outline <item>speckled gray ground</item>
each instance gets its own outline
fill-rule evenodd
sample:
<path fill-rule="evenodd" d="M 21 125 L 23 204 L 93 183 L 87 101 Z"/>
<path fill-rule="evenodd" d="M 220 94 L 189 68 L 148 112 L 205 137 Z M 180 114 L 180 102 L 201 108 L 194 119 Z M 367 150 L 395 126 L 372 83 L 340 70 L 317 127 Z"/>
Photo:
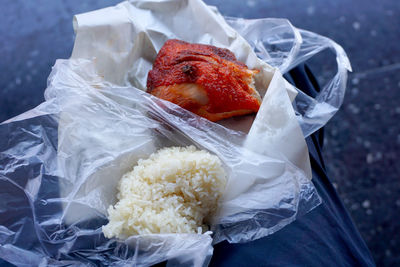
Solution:
<path fill-rule="evenodd" d="M 343 107 L 326 127 L 326 134 L 324 154 L 329 174 L 373 254 L 378 265 L 400 265 L 400 259 L 400 179 L 400 164 L 396 162 L 400 157 L 400 77 L 399 73 L 400 67 L 400 2 L 395 0 L 327 0 L 323 1 L 311 0 L 266 0 L 226 1 L 208 0 L 207 3 L 218 6 L 223 14 L 248 18 L 271 17 L 287 17 L 295 26 L 316 32 L 334 39 L 344 47 L 350 57 L 354 71 L 349 77 L 348 89 Z M 72 15 L 113 4 L 120 1 L 80 1 L 76 0 L 64 1 L 26 1 L 4 0 L 0 3 L 1 16 L 0 31 L 0 122 L 36 106 L 43 101 L 43 91 L 46 86 L 46 79 L 56 58 L 69 58 L 73 42 Z M 322 84 L 334 73 L 334 59 L 327 52 L 311 61 L 311 66 Z"/>

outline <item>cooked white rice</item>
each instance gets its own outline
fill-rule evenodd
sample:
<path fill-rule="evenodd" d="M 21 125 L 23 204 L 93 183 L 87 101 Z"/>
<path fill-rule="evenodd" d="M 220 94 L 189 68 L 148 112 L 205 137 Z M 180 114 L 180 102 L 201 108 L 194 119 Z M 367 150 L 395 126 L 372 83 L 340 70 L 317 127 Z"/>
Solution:
<path fill-rule="evenodd" d="M 147 159 L 139 161 L 132 171 L 124 174 L 119 184 L 118 202 L 114 207 L 110 206 L 108 210 L 109 216 L 109 223 L 102 228 L 105 236 L 109 238 L 114 237 L 125 238 L 131 235 L 157 233 L 196 233 L 200 230 L 207 231 L 207 220 L 217 209 L 218 202 L 226 183 L 226 175 L 218 157 L 205 151 L 199 151 L 193 146 L 187 147 L 172 147 L 162 149 L 153 154 Z"/>

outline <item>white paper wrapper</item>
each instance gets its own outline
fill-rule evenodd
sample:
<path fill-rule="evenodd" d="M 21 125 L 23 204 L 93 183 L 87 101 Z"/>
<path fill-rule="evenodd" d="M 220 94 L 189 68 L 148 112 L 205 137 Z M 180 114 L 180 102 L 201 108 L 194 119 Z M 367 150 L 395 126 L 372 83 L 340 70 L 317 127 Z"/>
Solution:
<path fill-rule="evenodd" d="M 232 26 L 237 22 L 233 19 L 225 20 L 217 11 L 196 0 L 182 1 L 175 0 L 155 1 L 143 0 L 122 3 L 116 6 L 75 16 L 76 41 L 71 59 L 57 61 L 49 78 L 48 87 L 45 93 L 46 102 L 34 109 L 0 125 L 0 176 L 4 192 L 0 191 L 0 201 L 13 204 L 0 211 L 0 217 L 6 218 L 13 214 L 14 221 L 5 219 L 0 226 L 0 257 L 18 265 L 54 265 L 89 264 L 146 266 L 166 260 L 172 265 L 206 266 L 212 255 L 212 244 L 226 240 L 230 242 L 246 242 L 272 234 L 319 204 L 320 200 L 312 183 L 307 149 L 303 135 L 306 128 L 300 127 L 292 104 L 297 92 L 283 78 L 279 70 L 289 67 L 302 52 L 301 44 L 278 57 L 267 53 L 272 63 L 283 62 L 272 67 L 258 58 L 259 54 Z M 213 219 L 212 234 L 166 234 L 131 237 L 124 241 L 106 239 L 101 232 L 101 226 L 107 223 L 106 209 L 116 201 L 116 186 L 123 173 L 131 169 L 139 158 L 146 157 L 160 148 L 168 146 L 183 146 L 191 144 L 220 156 L 229 175 L 228 183 L 221 202 L 221 210 Z M 156 98 L 144 92 L 147 74 L 157 53 L 165 41 L 171 37 L 191 42 L 210 44 L 230 49 L 238 58 L 249 66 L 261 70 L 255 85 L 263 97 L 262 106 L 256 117 L 236 118 L 217 124 L 197 116 L 173 104 Z M 252 41 L 251 31 L 264 29 L 248 21 L 235 27 L 248 39 Z M 281 21 L 282 31 L 294 30 L 294 41 L 300 32 L 285 21 Z M 27 239 L 26 231 L 37 233 L 31 241 Z M 236 132 L 221 125 L 243 130 Z M 249 25 L 247 31 L 239 26 Z"/>
<path fill-rule="evenodd" d="M 248 146 L 257 147 L 252 140 L 256 140 L 270 136 L 272 132 L 277 133 L 273 140 L 264 140 L 264 145 L 257 152 L 266 152 L 274 145 L 273 154 L 281 154 L 293 163 L 301 168 L 311 177 L 307 148 L 290 103 L 287 99 L 286 89 L 292 101 L 297 93 L 292 87 L 286 85 L 279 72 L 257 57 L 255 53 L 246 40 L 227 24 L 221 15 L 200 1 L 166 1 L 161 4 L 150 1 L 133 1 L 132 3 L 124 2 L 115 7 L 107 8 L 75 16 L 74 23 L 76 38 L 72 58 L 84 58 L 94 62 L 95 72 L 107 82 L 122 86 L 134 86 L 142 90 L 146 89 L 147 74 L 151 70 L 154 59 L 167 39 L 180 39 L 188 42 L 209 44 L 228 49 L 234 53 L 238 60 L 245 63 L 250 69 L 257 69 L 261 71 L 255 78 L 255 85 L 261 96 L 264 96 L 271 80 L 275 76 L 271 91 L 280 91 L 272 97 L 266 97 L 252 129 L 249 134 Z M 247 132 L 252 124 L 253 119 L 250 115 L 244 118 L 225 121 L 221 124 L 230 128 L 240 129 Z M 267 122 L 266 117 L 272 115 L 277 123 Z M 175 15 L 171 15 L 172 9 Z"/>

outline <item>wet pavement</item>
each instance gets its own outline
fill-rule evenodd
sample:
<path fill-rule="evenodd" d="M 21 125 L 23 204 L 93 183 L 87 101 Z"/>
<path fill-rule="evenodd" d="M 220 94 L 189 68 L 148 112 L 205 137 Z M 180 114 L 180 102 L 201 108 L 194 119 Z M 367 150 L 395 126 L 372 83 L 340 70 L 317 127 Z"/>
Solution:
<path fill-rule="evenodd" d="M 273 17 L 287 18 L 297 27 L 313 31 L 331 38 L 343 46 L 351 61 L 354 72 L 349 75 L 348 89 L 342 108 L 326 127 L 324 154 L 329 175 L 347 207 L 379 266 L 393 266 L 400 265 L 400 241 L 398 237 L 400 232 L 400 165 L 397 161 L 400 157 L 400 45 L 400 2 L 393 0 L 328 0 L 324 1 L 308 0 L 259 0 L 237 1 L 223 1 L 210 0 L 205 3 L 218 6 L 223 15 L 250 18 Z M 46 86 L 46 80 L 56 59 L 70 57 L 74 38 L 72 27 L 72 15 L 117 3 L 120 1 L 21 1 L 5 0 L 0 3 L 2 12 L 0 27 L 0 122 L 36 106 L 43 101 L 43 92 Z M 323 53 L 309 62 L 320 83 L 324 84 L 335 73 L 335 61 L 331 54 Z"/>

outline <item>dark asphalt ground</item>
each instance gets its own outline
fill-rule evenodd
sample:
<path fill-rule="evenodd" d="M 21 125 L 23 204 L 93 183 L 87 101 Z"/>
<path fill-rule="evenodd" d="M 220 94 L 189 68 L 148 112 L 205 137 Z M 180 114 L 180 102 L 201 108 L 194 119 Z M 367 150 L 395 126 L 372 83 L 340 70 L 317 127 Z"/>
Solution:
<path fill-rule="evenodd" d="M 397 161 L 400 157 L 400 71 L 400 2 L 393 0 L 327 0 L 323 1 L 311 0 L 267 0 L 223 1 L 209 0 L 205 2 L 217 6 L 224 15 L 248 18 L 272 17 L 287 18 L 297 27 L 313 31 L 331 38 L 343 46 L 351 61 L 354 73 L 350 74 L 345 101 L 341 109 L 326 127 L 324 154 L 329 174 L 349 211 L 372 252 L 378 266 L 388 266 L 394 263 L 400 264 L 400 165 Z M 56 59 L 69 57 L 72 49 L 74 38 L 71 21 L 73 14 L 84 12 L 118 3 L 120 1 L 47 1 L 43 0 L 31 1 L 1 0 L 0 5 L 0 122 L 34 107 L 43 101 L 43 92 L 46 86 L 46 80 Z M 335 61 L 329 53 L 324 53 L 309 62 L 320 83 L 324 83 L 335 73 Z"/>

